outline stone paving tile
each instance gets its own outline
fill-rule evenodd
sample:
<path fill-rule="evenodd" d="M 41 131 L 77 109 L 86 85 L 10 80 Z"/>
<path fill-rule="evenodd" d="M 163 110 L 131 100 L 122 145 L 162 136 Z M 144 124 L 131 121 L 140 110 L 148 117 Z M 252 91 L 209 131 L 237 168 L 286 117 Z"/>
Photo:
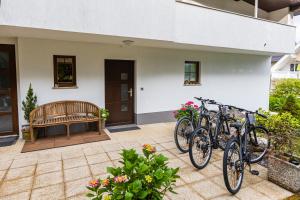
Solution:
<path fill-rule="evenodd" d="M 184 182 L 189 183 L 195 182 L 198 181 L 205 179 L 205 177 L 201 174 L 198 172 L 198 170 L 191 168 L 184 168 L 186 169 L 182 169 L 179 171 L 179 175 Z"/>
<path fill-rule="evenodd" d="M 62 160 L 62 156 L 61 153 L 40 153 L 38 157 L 38 163 L 44 163 L 58 161 Z"/>
<path fill-rule="evenodd" d="M 114 151 L 112 152 L 107 152 L 108 155 L 111 160 L 117 160 L 121 159 L 121 154 L 120 156 L 121 151 Z"/>
<path fill-rule="evenodd" d="M 99 145 L 98 144 L 97 148 L 93 147 L 87 147 L 83 149 L 83 151 L 86 156 L 97 154 L 102 153 L 104 152 L 103 148 Z"/>
<path fill-rule="evenodd" d="M 162 152 L 158 152 L 160 153 L 167 157 L 169 159 L 175 159 L 176 157 L 176 156 L 168 151 L 160 151 Z"/>
<path fill-rule="evenodd" d="M 101 174 L 103 174 L 107 172 L 106 168 L 114 165 L 113 164 L 111 161 L 107 161 L 109 162 L 97 163 L 99 164 L 90 165 L 90 168 L 93 176 L 95 177 Z"/>
<path fill-rule="evenodd" d="M 172 149 L 176 148 L 176 146 L 174 142 L 175 141 L 169 141 L 171 142 L 164 143 L 160 143 L 160 145 L 164 147 L 164 148 L 168 150 L 168 149 Z"/>
<path fill-rule="evenodd" d="M 226 194 L 227 192 L 226 190 L 211 181 L 207 180 L 206 181 L 202 181 L 192 184 L 193 189 L 198 192 L 201 196 L 207 199 L 215 198 L 216 197 Z"/>
<path fill-rule="evenodd" d="M 253 199 L 262 200 L 271 200 L 271 199 L 259 192 L 249 187 L 247 187 L 242 189 L 235 195 L 235 196 L 239 198 L 239 199 L 246 200 L 255 200 Z"/>
<path fill-rule="evenodd" d="M 175 192 L 179 193 L 178 194 L 174 194 L 169 192 L 167 195 L 169 199 L 176 200 L 200 200 L 204 199 L 202 198 L 194 191 L 189 187 L 187 186 L 183 186 L 181 187 L 175 188 Z"/>
<path fill-rule="evenodd" d="M 62 161 L 55 161 L 55 162 L 39 163 L 37 166 L 36 173 L 37 175 L 53 172 L 57 171 L 61 171 L 62 169 Z"/>
<path fill-rule="evenodd" d="M 258 176 L 253 175 L 248 172 L 250 171 L 245 170 L 244 175 L 243 185 L 247 186 L 251 186 L 252 185 L 263 181 L 263 179 Z"/>
<path fill-rule="evenodd" d="M 48 186 L 58 184 L 63 182 L 63 176 L 61 171 L 57 171 L 59 172 L 54 172 L 40 175 L 36 176 L 35 179 L 34 183 L 33 188 L 36 188 Z"/>
<path fill-rule="evenodd" d="M 262 182 L 261 182 L 252 186 L 252 188 L 253 188 L 258 191 L 269 197 L 271 199 L 278 199 L 278 200 L 287 198 L 288 197 L 293 195 L 294 194 L 268 181 L 264 181 Z"/>
<path fill-rule="evenodd" d="M 23 167 L 27 166 L 34 165 L 37 163 L 37 158 L 25 158 L 23 159 L 18 159 L 14 160 L 11 166 L 11 168 L 16 168 Z"/>
<path fill-rule="evenodd" d="M 179 159 L 170 159 L 168 162 L 168 166 L 174 168 L 178 168 L 176 167 L 183 168 L 184 168 L 188 166 L 185 162 Z"/>
<path fill-rule="evenodd" d="M 55 200 L 64 199 L 64 188 L 63 184 L 58 184 L 56 185 L 52 185 L 47 187 L 41 188 L 36 189 L 32 190 L 31 198 L 29 199 L 34 200 Z"/>
<path fill-rule="evenodd" d="M 7 180 L 23 178 L 24 177 L 33 176 L 35 169 L 36 168 L 34 164 L 33 166 L 22 167 L 20 168 L 10 169 L 7 174 L 5 179 Z"/>
<path fill-rule="evenodd" d="M 9 160 L 5 161 L 1 161 L 0 164 L 0 170 L 5 170 L 9 168 L 12 162 L 12 160 Z"/>
<path fill-rule="evenodd" d="M 30 190 L 32 185 L 33 177 L 25 177 L 27 178 L 23 178 L 9 181 L 4 181 L 2 185 L 1 184 L 0 192 L 0 196 L 5 196 L 17 193 L 24 192 Z"/>
<path fill-rule="evenodd" d="M 5 196 L 0 197 L 0 200 L 29 200 L 30 198 L 30 193 L 28 190 L 27 192 L 23 192 L 11 195 Z"/>
<path fill-rule="evenodd" d="M 88 177 L 92 176 L 91 175 L 90 171 L 88 167 L 89 166 L 85 166 L 81 167 L 68 169 L 64 171 L 64 178 L 65 182 L 71 181 L 74 180 L 83 178 Z"/>
<path fill-rule="evenodd" d="M 109 158 L 106 153 L 100 153 L 102 154 L 98 154 L 87 156 L 86 157 L 86 158 L 88 162 L 88 164 L 94 164 L 104 162 L 109 161 Z"/>
<path fill-rule="evenodd" d="M 88 196 L 87 198 L 85 194 L 81 194 L 83 195 L 79 195 L 67 198 L 67 200 L 89 200 Z"/>
<path fill-rule="evenodd" d="M 82 150 L 71 150 L 63 152 L 62 153 L 62 159 L 64 159 L 64 160 L 73 158 L 80 157 L 84 156 L 84 154 Z"/>
<path fill-rule="evenodd" d="M 87 193 L 87 190 L 85 186 L 86 186 L 91 179 L 92 178 L 83 178 L 85 179 L 81 179 L 65 183 L 65 191 L 67 199 L 69 197 L 70 197 L 82 194 Z"/>
<path fill-rule="evenodd" d="M 188 155 L 188 153 L 183 153 L 176 148 L 177 149 L 169 149 L 168 151 L 177 156 L 178 157 L 180 157 Z"/>
<path fill-rule="evenodd" d="M 64 169 L 68 169 L 78 167 L 87 165 L 87 162 L 85 157 L 76 157 L 78 158 L 74 158 L 63 160 L 63 167 Z"/>
<path fill-rule="evenodd" d="M 238 198 L 230 194 L 226 194 L 228 195 L 223 195 L 219 197 L 214 198 L 211 200 L 240 200 Z"/>
<path fill-rule="evenodd" d="M 114 144 L 106 145 L 102 145 L 102 149 L 103 148 L 105 152 L 116 151 L 118 151 L 122 149 L 122 148 L 121 144 L 117 143 L 112 143 Z"/>
<path fill-rule="evenodd" d="M 6 173 L 6 170 L 2 170 L 1 172 L 0 170 L 0 184 L 3 179 Z"/>
<path fill-rule="evenodd" d="M 213 165 L 212 165 L 209 163 L 205 168 L 200 171 L 200 173 L 207 177 L 207 178 L 212 177 L 219 175 L 222 175 L 222 173 L 221 169 L 218 168 Z"/>

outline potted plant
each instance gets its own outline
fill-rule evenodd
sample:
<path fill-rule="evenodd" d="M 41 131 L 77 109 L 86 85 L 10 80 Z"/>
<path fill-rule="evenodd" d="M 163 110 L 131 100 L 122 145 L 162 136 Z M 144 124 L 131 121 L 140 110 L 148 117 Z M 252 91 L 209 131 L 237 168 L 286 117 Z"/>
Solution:
<path fill-rule="evenodd" d="M 129 200 L 142 199 L 151 200 L 153 199 L 162 200 L 166 193 L 169 192 L 175 193 L 173 189 L 175 185 L 176 179 L 180 177 L 177 175 L 179 168 L 174 169 L 167 166 L 167 158 L 161 154 L 156 154 L 156 149 L 152 146 L 148 144 L 143 145 L 143 155 L 139 155 L 134 149 L 127 150 L 123 150 L 121 154 L 122 156 L 122 167 L 113 168 L 108 166 L 107 170 L 110 175 L 105 179 L 100 179 L 92 180 L 87 187 L 90 192 L 86 195 L 91 199 L 103 200 L 118 199 L 124 199 Z"/>
<path fill-rule="evenodd" d="M 108 109 L 102 108 L 103 109 L 99 109 L 99 114 L 101 121 L 101 128 L 102 130 L 105 129 L 105 123 L 109 116 L 109 112 Z"/>
<path fill-rule="evenodd" d="M 196 119 L 199 115 L 198 110 L 199 109 L 198 105 L 194 104 L 194 102 L 193 101 L 189 101 L 184 104 L 182 104 L 180 109 L 173 112 L 174 116 L 177 120 L 181 119 L 183 117 L 189 117 L 190 119 L 192 112 L 193 114 Z"/>
<path fill-rule="evenodd" d="M 25 141 L 29 141 L 31 140 L 29 127 L 30 119 L 30 115 L 31 111 L 33 111 L 37 106 L 37 96 L 34 94 L 33 89 L 31 84 L 30 82 L 29 88 L 27 92 L 26 99 L 25 101 L 22 101 L 22 109 L 24 112 L 24 119 L 26 120 L 28 124 L 24 125 L 22 127 L 22 131 L 23 139 L 27 140 Z"/>
<path fill-rule="evenodd" d="M 297 137 L 299 133 L 299 121 L 293 117 L 291 113 L 285 112 L 279 114 L 271 115 L 265 123 L 265 125 L 269 130 L 271 134 L 271 152 L 268 158 L 268 180 L 277 184 L 293 192 L 300 192 L 300 160 L 299 155 L 296 154 L 297 150 L 296 143 L 298 141 Z"/>

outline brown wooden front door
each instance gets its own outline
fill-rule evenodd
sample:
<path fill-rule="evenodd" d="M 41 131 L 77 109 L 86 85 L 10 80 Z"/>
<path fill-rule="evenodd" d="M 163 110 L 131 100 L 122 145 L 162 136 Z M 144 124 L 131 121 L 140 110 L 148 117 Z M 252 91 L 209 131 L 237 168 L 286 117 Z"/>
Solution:
<path fill-rule="evenodd" d="M 16 72 L 15 52 L 15 45 L 6 45 L 0 44 L 0 136 L 18 134 L 18 119 L 17 96 Z"/>
<path fill-rule="evenodd" d="M 105 60 L 105 107 L 109 110 L 110 116 L 107 122 L 108 125 L 112 125 L 129 124 L 134 122 L 134 61 L 122 60 Z"/>

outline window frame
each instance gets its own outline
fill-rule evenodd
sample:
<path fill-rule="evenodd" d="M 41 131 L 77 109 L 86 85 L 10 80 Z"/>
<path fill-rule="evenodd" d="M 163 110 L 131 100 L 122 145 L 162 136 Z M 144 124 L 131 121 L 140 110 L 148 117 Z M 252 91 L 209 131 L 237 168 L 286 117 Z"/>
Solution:
<path fill-rule="evenodd" d="M 184 64 L 184 85 L 188 85 L 186 86 L 193 85 L 200 85 L 201 83 L 201 62 L 199 61 L 185 61 Z M 196 64 L 196 81 L 185 80 L 185 76 L 187 72 L 185 70 L 185 65 L 187 64 Z M 186 82 L 187 81 L 189 82 Z"/>
<path fill-rule="evenodd" d="M 54 78 L 54 88 L 77 88 L 77 82 L 76 75 L 77 77 L 76 70 L 76 56 L 64 55 L 53 55 Z M 72 82 L 68 83 L 59 83 L 58 80 L 58 64 L 57 60 L 60 58 L 64 58 L 62 59 L 71 58 L 72 60 Z"/>

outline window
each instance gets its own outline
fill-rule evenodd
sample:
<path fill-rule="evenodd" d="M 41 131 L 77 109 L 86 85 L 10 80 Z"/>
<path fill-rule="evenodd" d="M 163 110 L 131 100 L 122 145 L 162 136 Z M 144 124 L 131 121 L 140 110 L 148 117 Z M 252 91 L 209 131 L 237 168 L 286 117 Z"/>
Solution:
<path fill-rule="evenodd" d="M 74 56 L 68 56 L 54 55 L 53 60 L 54 58 L 54 88 L 67 87 L 76 87 L 76 57 Z"/>
<path fill-rule="evenodd" d="M 184 84 L 187 85 L 200 84 L 200 63 L 195 61 L 186 61 L 185 63 L 185 67 Z"/>

